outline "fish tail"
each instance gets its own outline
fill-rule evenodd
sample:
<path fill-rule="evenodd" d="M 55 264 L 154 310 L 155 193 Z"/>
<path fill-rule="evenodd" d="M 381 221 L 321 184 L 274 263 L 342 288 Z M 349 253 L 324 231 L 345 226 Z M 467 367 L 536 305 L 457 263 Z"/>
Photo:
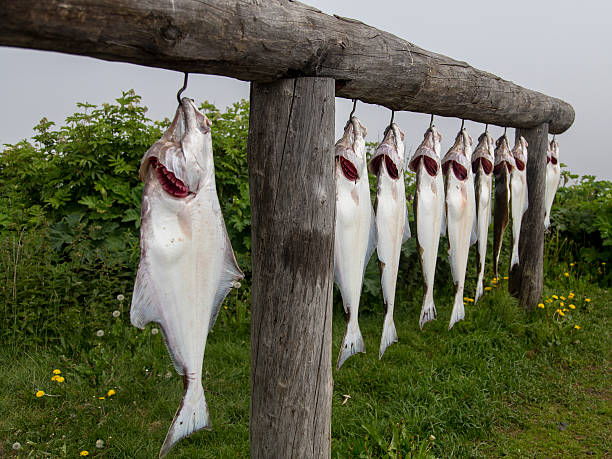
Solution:
<path fill-rule="evenodd" d="M 513 246 L 511 262 L 511 263 L 510 267 L 511 271 L 514 266 L 519 264 L 519 256 L 518 243 Z"/>
<path fill-rule="evenodd" d="M 428 322 L 437 318 L 437 314 L 435 305 L 433 295 L 425 295 L 422 306 L 419 323 L 420 329 L 422 330 L 424 325 Z"/>
<path fill-rule="evenodd" d="M 359 326 L 356 320 L 354 321 L 349 321 L 339 354 L 337 364 L 337 368 L 338 370 L 349 357 L 357 353 L 366 353 L 365 344 Z"/>
<path fill-rule="evenodd" d="M 204 396 L 204 391 L 200 380 L 192 379 L 186 376 L 184 378 L 185 388 L 182 401 L 175 415 L 159 454 L 159 459 L 163 458 L 178 441 L 200 430 L 205 429 L 210 430 L 211 426 L 208 408 Z"/>
<path fill-rule="evenodd" d="M 545 217 L 545 219 L 544 223 L 545 229 L 549 229 L 550 225 L 550 215 L 547 213 Z"/>
<path fill-rule="evenodd" d="M 393 318 L 392 312 L 386 315 L 384 322 L 382 335 L 379 352 L 379 359 L 381 359 L 387 347 L 392 344 L 398 341 L 398 338 Z"/>
<path fill-rule="evenodd" d="M 465 315 L 463 300 L 463 291 L 459 290 L 456 294 L 449 325 L 449 331 L 455 323 L 459 321 L 464 319 Z"/>

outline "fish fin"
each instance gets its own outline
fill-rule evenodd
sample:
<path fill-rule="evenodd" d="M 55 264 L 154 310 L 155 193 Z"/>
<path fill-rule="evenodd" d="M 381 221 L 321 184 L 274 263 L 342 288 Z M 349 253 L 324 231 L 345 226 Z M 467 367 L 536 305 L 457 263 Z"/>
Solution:
<path fill-rule="evenodd" d="M 440 236 L 445 236 L 447 231 L 446 209 L 446 205 L 445 194 L 444 186 L 440 186 L 439 189 L 442 195 L 441 198 L 441 210 L 440 208 L 441 213 L 441 217 Z"/>
<path fill-rule="evenodd" d="M 381 359 L 387 347 L 394 343 L 398 341 L 398 337 L 392 315 L 388 317 L 390 318 L 385 317 L 385 318 L 379 352 L 379 360 Z"/>
<path fill-rule="evenodd" d="M 367 249 L 363 266 L 363 272 L 365 276 L 365 271 L 370 258 L 372 254 L 376 248 L 377 244 L 377 239 L 376 220 L 373 208 L 371 206 L 371 215 L 369 236 Z"/>
<path fill-rule="evenodd" d="M 405 215 L 404 230 L 402 240 L 402 244 L 406 242 L 411 236 L 411 232 L 408 217 L 408 213 L 407 209 Z"/>
<path fill-rule="evenodd" d="M 344 362 L 351 356 L 357 353 L 365 353 L 366 351 L 365 344 L 358 324 L 355 320 L 355 325 L 352 325 L 349 321 L 345 334 L 337 361 L 337 369 L 340 369 Z"/>
<path fill-rule="evenodd" d="M 163 458 L 178 441 L 200 430 L 205 429 L 210 430 L 211 426 L 210 418 L 208 408 L 205 400 L 203 387 L 200 380 L 191 379 L 184 377 L 185 387 L 182 401 L 175 415 L 164 441 L 159 454 L 159 459 Z"/>
<path fill-rule="evenodd" d="M 477 286 L 475 295 L 474 299 L 474 303 L 477 303 L 479 299 L 483 294 L 484 290 L 483 285 L 483 278 L 479 276 L 479 277 L 477 281 Z"/>
<path fill-rule="evenodd" d="M 470 245 L 471 245 L 475 244 L 478 240 L 477 227 L 477 216 L 475 211 L 474 215 L 472 228 L 470 240 Z"/>
<path fill-rule="evenodd" d="M 433 297 L 429 298 L 424 298 L 424 299 L 420 315 L 419 326 L 422 331 L 424 325 L 428 322 L 437 318 L 437 313 Z"/>
<path fill-rule="evenodd" d="M 456 322 L 464 319 L 465 315 L 465 311 L 463 301 L 462 294 L 456 294 L 448 329 L 450 330 Z"/>
<path fill-rule="evenodd" d="M 216 292 L 210 321 L 208 331 L 212 329 L 215 323 L 222 304 L 225 298 L 230 291 L 236 281 L 245 278 L 237 263 L 228 235 L 225 230 L 226 247 L 225 252 L 225 262 L 219 280 L 219 286 Z"/>

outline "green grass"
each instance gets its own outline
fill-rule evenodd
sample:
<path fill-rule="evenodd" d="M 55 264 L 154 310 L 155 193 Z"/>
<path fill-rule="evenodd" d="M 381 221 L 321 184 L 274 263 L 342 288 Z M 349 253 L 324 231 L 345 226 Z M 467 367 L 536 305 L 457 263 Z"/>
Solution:
<path fill-rule="evenodd" d="M 398 305 L 395 319 L 400 341 L 388 348 L 382 361 L 377 356 L 383 315 L 373 313 L 359 318 L 369 353 L 350 358 L 340 371 L 334 371 L 332 457 L 581 457 L 610 457 L 612 420 L 610 361 L 611 300 L 608 292 L 556 270 L 547 276 L 546 296 L 574 291 L 576 310 L 569 310 L 561 320 L 551 317 L 559 302 L 528 315 L 519 310 L 503 286 L 486 293 L 478 305 L 466 305 L 466 319 L 447 332 L 451 298 L 437 298 L 439 318 L 418 331 L 418 301 Z M 77 457 L 82 449 L 98 457 L 156 457 L 182 394 L 182 382 L 172 369 L 160 334 L 132 329 L 125 314 L 115 319 L 110 314 L 104 337 L 93 339 L 88 346 L 70 344 L 71 336 L 64 337 L 65 344 L 57 349 L 32 348 L 6 343 L 0 350 L 0 457 Z M 231 322 L 222 316 L 209 339 L 204 364 L 204 382 L 213 424 L 212 432 L 200 432 L 179 443 L 168 457 L 248 457 L 249 365 L 249 325 L 222 325 Z M 335 359 L 344 331 L 344 319 L 336 308 L 333 331 L 333 354 Z M 50 380 L 53 368 L 61 369 L 65 382 L 59 383 Z M 97 439 L 105 440 L 104 449 L 95 449 Z M 36 399 L 34 393 L 43 389 L 48 395 Z M 99 400 L 112 388 L 117 395 Z M 18 452 L 10 448 L 15 441 L 23 446 Z M 344 395 L 351 396 L 343 406 Z"/>

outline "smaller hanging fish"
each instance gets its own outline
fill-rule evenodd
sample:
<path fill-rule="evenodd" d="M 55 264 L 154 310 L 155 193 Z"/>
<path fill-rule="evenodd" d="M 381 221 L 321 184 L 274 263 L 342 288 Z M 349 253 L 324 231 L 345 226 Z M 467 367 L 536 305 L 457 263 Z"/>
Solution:
<path fill-rule="evenodd" d="M 366 129 L 354 115 L 347 124 L 342 138 L 335 145 L 336 169 L 336 215 L 334 261 L 335 280 L 340 290 L 347 319 L 347 326 L 337 362 L 337 368 L 341 367 L 348 358 L 358 352 L 365 352 L 365 344 L 358 323 L 358 310 L 365 268 L 372 253 L 376 246 L 376 227 L 374 213 L 371 202 L 365 151 L 365 143 Z"/>
<path fill-rule="evenodd" d="M 369 169 L 377 178 L 377 191 L 375 205 L 377 241 L 377 250 L 383 295 L 385 314 L 382 336 L 379 351 L 379 357 L 381 359 L 387 347 L 398 340 L 397 334 L 393 319 L 395 292 L 402 243 L 410 237 L 410 228 L 408 223 L 406 201 L 404 177 L 404 134 L 393 122 L 387 129 L 384 139 L 377 149 L 369 164 Z"/>
<path fill-rule="evenodd" d="M 545 203 L 545 227 L 547 230 L 550 226 L 550 215 L 555 196 L 559 186 L 560 180 L 559 146 L 554 137 L 550 144 L 547 153 L 546 180 Z"/>
<path fill-rule="evenodd" d="M 522 218 L 528 206 L 528 198 L 527 175 L 526 167 L 528 154 L 527 149 L 528 144 L 521 135 L 518 139 L 512 152 L 515 162 L 516 167 L 512 170 L 510 183 L 511 191 L 511 202 L 510 202 L 512 221 L 512 240 L 513 244 L 510 271 L 514 266 L 519 264 L 519 241 Z"/>
<path fill-rule="evenodd" d="M 508 224 L 509 220 L 510 186 L 510 175 L 515 166 L 514 158 L 510 152 L 509 143 L 507 136 L 503 135 L 496 142 L 494 169 L 495 181 L 494 223 L 494 254 L 493 262 L 495 277 L 499 279 L 499 260 L 503 239 L 504 232 Z"/>
<path fill-rule="evenodd" d="M 446 211 L 447 230 L 449 242 L 449 255 L 453 279 L 455 284 L 456 290 L 453 308 L 449 325 L 449 331 L 456 322 L 463 319 L 465 314 L 464 310 L 463 297 L 466 268 L 475 213 L 475 196 L 471 162 L 472 150 L 472 139 L 465 129 L 461 129 L 453 146 L 445 156 L 442 162 L 442 167 L 445 178 Z"/>
<path fill-rule="evenodd" d="M 445 207 L 443 175 L 440 161 L 441 143 L 442 136 L 433 125 L 426 132 L 423 141 L 414 154 L 408 167 L 416 174 L 416 191 L 414 201 L 414 209 L 417 232 L 417 244 L 423 275 L 424 294 L 419 323 L 421 330 L 428 321 L 436 319 L 437 314 L 433 296 L 433 289 L 440 234 L 445 231 Z"/>
<path fill-rule="evenodd" d="M 476 214 L 477 218 L 476 228 L 478 245 L 478 275 L 477 286 L 474 300 L 476 303 L 482 295 L 484 290 L 483 286 L 487 244 L 488 242 L 488 232 L 491 216 L 491 203 L 492 177 L 494 157 L 494 139 L 486 130 L 479 138 L 479 142 L 472 157 L 472 169 L 475 175 Z"/>

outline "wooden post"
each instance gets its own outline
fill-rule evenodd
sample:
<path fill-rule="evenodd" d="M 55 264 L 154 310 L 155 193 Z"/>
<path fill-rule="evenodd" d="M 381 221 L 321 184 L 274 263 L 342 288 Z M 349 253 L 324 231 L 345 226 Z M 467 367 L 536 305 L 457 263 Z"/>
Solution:
<path fill-rule="evenodd" d="M 267 83 L 252 83 L 249 133 L 247 146 L 252 220 L 252 270 L 253 274 L 251 340 L 250 454 L 252 458 L 329 458 L 331 454 L 331 401 L 333 384 L 331 370 L 331 321 L 333 285 L 333 251 L 335 220 L 334 144 L 334 115 L 335 105 L 334 80 L 327 78 L 296 78 Z"/>
<path fill-rule="evenodd" d="M 519 244 L 519 257 L 520 263 L 510 274 L 509 289 L 512 294 L 518 298 L 521 306 L 528 310 L 533 310 L 539 302 L 543 286 L 543 265 L 544 231 L 546 168 L 546 158 L 548 139 L 548 124 L 544 123 L 532 129 L 517 129 L 516 137 L 523 136 L 528 142 L 527 176 L 528 192 L 528 208 L 523 217 L 521 228 Z"/>

